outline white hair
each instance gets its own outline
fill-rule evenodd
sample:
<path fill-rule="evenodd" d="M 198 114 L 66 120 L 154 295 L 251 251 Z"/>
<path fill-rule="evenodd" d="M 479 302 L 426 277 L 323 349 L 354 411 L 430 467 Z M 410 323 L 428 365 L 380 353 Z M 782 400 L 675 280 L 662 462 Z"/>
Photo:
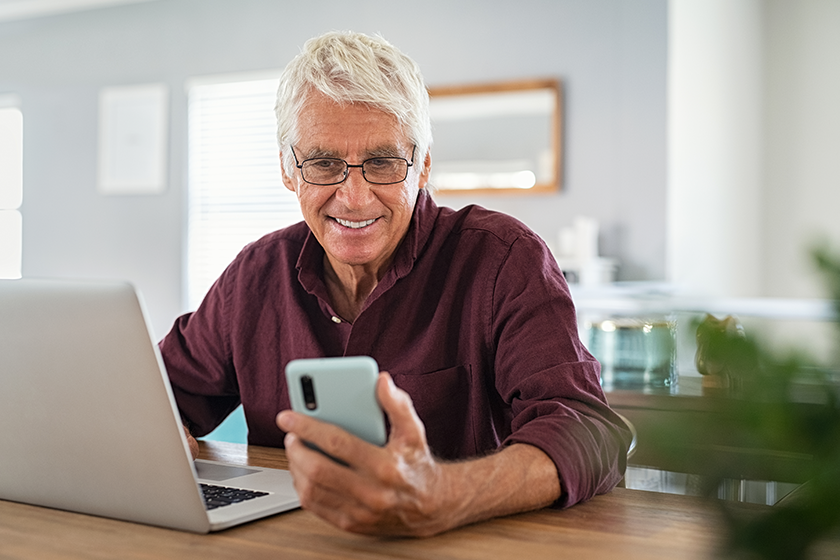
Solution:
<path fill-rule="evenodd" d="M 291 146 L 299 141 L 298 118 L 310 92 L 314 90 L 320 92 L 338 103 L 358 103 L 365 104 L 395 116 L 412 143 L 416 146 L 415 159 L 421 170 L 432 141 L 432 136 L 429 112 L 429 96 L 418 65 L 379 35 L 374 37 L 355 32 L 330 32 L 306 41 L 300 54 L 289 63 L 280 78 L 275 108 L 277 120 L 277 138 L 280 149 L 284 153 L 283 164 L 287 175 L 291 176 L 295 170 Z"/>

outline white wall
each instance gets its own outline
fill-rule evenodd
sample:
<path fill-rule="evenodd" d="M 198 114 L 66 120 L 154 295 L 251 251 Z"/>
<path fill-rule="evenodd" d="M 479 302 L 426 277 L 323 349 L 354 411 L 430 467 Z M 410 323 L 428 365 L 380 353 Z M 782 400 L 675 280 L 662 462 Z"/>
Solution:
<path fill-rule="evenodd" d="M 840 3 L 835 0 L 671 0 L 669 7 L 669 70 L 668 277 L 691 292 L 722 296 L 824 297 L 828 294 L 809 257 L 816 240 L 826 239 L 840 252 L 840 28 Z"/>
<path fill-rule="evenodd" d="M 665 225 L 667 0 L 522 0 L 514 4 L 503 0 L 428 0 L 423 2 L 319 0 L 162 0 L 0 24 L 0 91 L 19 94 L 25 119 L 23 276 L 116 277 L 133 280 L 145 295 L 157 335 L 162 335 L 182 308 L 186 181 L 186 80 L 200 75 L 282 69 L 309 37 L 334 28 L 381 33 L 418 61 L 430 86 L 551 75 L 565 80 L 566 110 L 564 190 L 560 194 L 518 198 L 485 196 L 477 202 L 514 214 L 549 241 L 579 213 L 602 222 L 601 253 L 621 260 L 620 278 L 662 280 L 665 276 Z M 159 196 L 104 197 L 96 193 L 97 95 L 103 86 L 165 82 L 171 90 L 168 190 Z M 440 201 L 456 205 L 466 202 L 460 197 Z"/>
<path fill-rule="evenodd" d="M 761 290 L 760 270 L 761 242 L 760 238 L 762 169 L 762 8 L 760 0 L 672 0 L 669 9 L 668 118 L 669 150 L 668 193 L 668 278 L 689 293 L 713 296 L 758 296 Z"/>
<path fill-rule="evenodd" d="M 762 268 L 766 295 L 788 297 L 825 297 L 826 291 L 809 258 L 809 251 L 818 238 L 828 238 L 840 252 L 840 3 L 836 0 L 767 1 L 766 17 L 765 146 L 765 186 Z"/>

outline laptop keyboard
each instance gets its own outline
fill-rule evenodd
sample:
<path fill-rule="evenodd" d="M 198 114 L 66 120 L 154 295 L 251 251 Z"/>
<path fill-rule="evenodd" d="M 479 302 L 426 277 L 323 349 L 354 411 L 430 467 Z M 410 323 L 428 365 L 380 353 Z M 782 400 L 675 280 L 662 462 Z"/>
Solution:
<path fill-rule="evenodd" d="M 202 483 L 200 484 L 204 497 L 206 510 L 210 510 L 268 495 L 268 493 L 259 491 L 213 485 Z"/>

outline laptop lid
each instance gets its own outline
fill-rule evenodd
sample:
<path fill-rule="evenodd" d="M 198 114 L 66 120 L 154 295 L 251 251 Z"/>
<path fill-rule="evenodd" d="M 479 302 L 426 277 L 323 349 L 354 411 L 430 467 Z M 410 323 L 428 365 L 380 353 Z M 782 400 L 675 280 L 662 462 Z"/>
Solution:
<path fill-rule="evenodd" d="M 239 481 L 246 488 L 268 491 L 270 495 L 207 512 L 163 363 L 149 329 L 141 303 L 133 287 L 127 283 L 24 280 L 0 280 L 0 498 L 14 501 L 197 532 L 216 530 L 299 506 L 288 472 L 272 469 L 232 467 L 202 462 L 198 468 L 209 474 L 209 483 L 227 486 Z M 266 483 L 270 488 L 253 487 Z"/>

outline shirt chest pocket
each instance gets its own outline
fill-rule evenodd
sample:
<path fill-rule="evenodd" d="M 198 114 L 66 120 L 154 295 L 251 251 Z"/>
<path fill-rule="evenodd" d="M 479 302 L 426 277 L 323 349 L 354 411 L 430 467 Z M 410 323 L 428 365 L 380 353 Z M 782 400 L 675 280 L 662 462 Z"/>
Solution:
<path fill-rule="evenodd" d="M 475 440 L 473 428 L 473 416 L 476 409 L 475 401 L 478 397 L 469 364 L 431 372 L 415 374 L 393 374 L 395 384 L 410 395 L 418 415 L 424 424 L 429 445 L 435 456 L 444 459 L 457 459 L 475 455 Z"/>

